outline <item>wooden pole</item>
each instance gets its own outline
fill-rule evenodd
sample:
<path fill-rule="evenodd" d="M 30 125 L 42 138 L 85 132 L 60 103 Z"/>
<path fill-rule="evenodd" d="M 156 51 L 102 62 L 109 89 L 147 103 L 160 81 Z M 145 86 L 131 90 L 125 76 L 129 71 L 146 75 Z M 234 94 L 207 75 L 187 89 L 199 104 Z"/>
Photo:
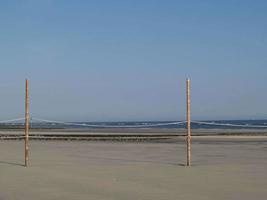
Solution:
<path fill-rule="evenodd" d="M 190 93 L 190 79 L 187 79 L 186 82 L 186 88 L 187 104 L 187 166 L 191 166 L 191 110 Z"/>
<path fill-rule="evenodd" d="M 29 84 L 27 79 L 26 78 L 25 91 L 25 166 L 26 168 L 29 164 L 29 120 L 30 119 L 29 112 Z"/>

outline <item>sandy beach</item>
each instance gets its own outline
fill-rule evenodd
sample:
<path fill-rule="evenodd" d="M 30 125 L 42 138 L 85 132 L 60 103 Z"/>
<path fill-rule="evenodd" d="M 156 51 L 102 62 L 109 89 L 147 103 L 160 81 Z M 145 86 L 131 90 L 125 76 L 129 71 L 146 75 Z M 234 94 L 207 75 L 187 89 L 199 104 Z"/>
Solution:
<path fill-rule="evenodd" d="M 101 200 L 108 199 L 121 200 L 130 199 L 151 200 L 164 199 L 168 200 L 187 199 L 207 200 L 240 199 L 244 200 L 257 199 L 266 199 L 267 193 L 266 187 L 267 183 L 267 136 L 195 136 L 193 140 L 192 162 L 193 166 L 188 168 L 184 166 L 186 149 L 183 137 L 177 139 L 152 142 L 76 141 L 30 141 L 30 167 L 24 168 L 24 142 L 20 140 L 0 140 L 0 200 L 13 199 L 71 199 L 92 199 Z"/>

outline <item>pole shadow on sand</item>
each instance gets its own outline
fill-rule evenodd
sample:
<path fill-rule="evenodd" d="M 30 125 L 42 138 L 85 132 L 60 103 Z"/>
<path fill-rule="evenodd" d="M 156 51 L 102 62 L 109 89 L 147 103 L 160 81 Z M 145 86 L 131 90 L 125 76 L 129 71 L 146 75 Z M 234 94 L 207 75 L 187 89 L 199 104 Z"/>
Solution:
<path fill-rule="evenodd" d="M 18 163 L 12 162 L 0 161 L 0 165 L 5 164 L 3 165 L 8 165 L 19 166 L 23 166 L 24 168 L 25 165 Z"/>
<path fill-rule="evenodd" d="M 162 162 L 158 161 L 146 160 L 130 159 L 118 158 L 102 157 L 94 156 L 90 156 L 86 158 L 99 160 L 116 161 L 127 162 L 144 163 L 148 163 L 159 164 L 163 164 L 179 166 L 187 166 L 183 163 L 169 162 L 164 162 L 164 161 Z"/>

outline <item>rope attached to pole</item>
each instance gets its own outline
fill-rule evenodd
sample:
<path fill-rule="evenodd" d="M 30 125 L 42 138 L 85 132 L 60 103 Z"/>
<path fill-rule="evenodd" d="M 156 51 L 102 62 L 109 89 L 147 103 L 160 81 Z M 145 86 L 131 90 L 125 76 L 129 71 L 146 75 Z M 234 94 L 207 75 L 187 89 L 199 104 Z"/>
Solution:
<path fill-rule="evenodd" d="M 191 123 L 206 125 L 217 126 L 221 126 L 236 127 L 252 128 L 267 128 L 267 126 L 261 125 L 252 125 L 244 124 L 246 125 L 239 124 L 223 123 L 208 122 L 198 121 L 191 121 Z"/>
<path fill-rule="evenodd" d="M 66 122 L 50 120 L 37 118 L 32 118 L 32 119 L 37 121 L 51 123 L 60 124 L 76 126 L 92 127 L 109 128 L 131 128 L 154 127 L 162 126 L 177 125 L 183 124 L 187 123 L 185 121 L 177 122 L 164 123 L 152 124 L 134 125 L 104 125 L 90 124 L 86 124 Z"/>
<path fill-rule="evenodd" d="M 25 117 L 21 118 L 18 118 L 5 120 L 1 120 L 0 123 L 7 123 L 19 121 L 25 120 Z"/>

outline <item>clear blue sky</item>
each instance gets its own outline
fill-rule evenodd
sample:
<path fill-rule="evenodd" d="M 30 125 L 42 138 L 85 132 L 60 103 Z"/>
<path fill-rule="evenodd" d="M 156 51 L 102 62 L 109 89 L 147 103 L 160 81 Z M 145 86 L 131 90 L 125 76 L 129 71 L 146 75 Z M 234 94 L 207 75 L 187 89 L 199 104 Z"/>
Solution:
<path fill-rule="evenodd" d="M 192 114 L 194 119 L 236 119 L 267 118 L 267 0 L 229 0 L 219 1 L 211 0 L 179 1 L 133 0 L 110 1 L 48 0 L 2 0 L 0 4 L 0 102 L 0 120 L 23 115 L 24 103 L 24 81 L 26 77 L 30 80 L 31 110 L 32 115 L 51 119 L 73 121 L 170 120 L 180 120 L 185 118 L 185 78 L 190 77 L 192 81 Z"/>

